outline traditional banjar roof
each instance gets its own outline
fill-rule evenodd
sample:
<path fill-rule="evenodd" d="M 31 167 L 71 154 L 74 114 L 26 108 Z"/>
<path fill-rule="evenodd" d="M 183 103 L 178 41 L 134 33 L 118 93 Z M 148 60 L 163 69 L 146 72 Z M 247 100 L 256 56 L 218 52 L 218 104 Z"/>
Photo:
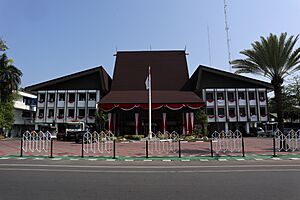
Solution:
<path fill-rule="evenodd" d="M 193 104 L 191 103 L 202 105 L 203 103 L 201 99 L 192 91 L 183 91 L 182 88 L 189 79 L 188 70 L 185 51 L 181 50 L 175 51 L 121 51 L 117 52 L 112 84 L 111 90 L 99 103 L 100 108 L 108 107 L 112 108 L 114 104 L 130 104 L 137 107 L 137 104 L 148 104 L 148 92 L 145 87 L 145 81 L 148 74 L 148 68 L 151 67 L 152 95 L 152 102 L 160 104 Z"/>
<path fill-rule="evenodd" d="M 102 96 L 106 94 L 110 91 L 111 83 L 111 79 L 110 77 L 102 66 L 101 66 L 89 69 L 79 72 L 65 76 L 54 79 L 33 85 L 29 86 L 24 89 L 27 91 L 50 90 L 100 90 Z"/>

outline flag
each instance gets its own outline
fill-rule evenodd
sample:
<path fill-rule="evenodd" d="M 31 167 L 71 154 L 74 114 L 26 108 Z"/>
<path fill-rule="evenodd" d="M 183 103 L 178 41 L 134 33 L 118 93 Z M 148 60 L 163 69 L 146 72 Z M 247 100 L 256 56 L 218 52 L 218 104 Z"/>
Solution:
<path fill-rule="evenodd" d="M 149 75 L 148 75 L 145 81 L 146 90 L 149 90 L 150 85 L 149 80 Z"/>

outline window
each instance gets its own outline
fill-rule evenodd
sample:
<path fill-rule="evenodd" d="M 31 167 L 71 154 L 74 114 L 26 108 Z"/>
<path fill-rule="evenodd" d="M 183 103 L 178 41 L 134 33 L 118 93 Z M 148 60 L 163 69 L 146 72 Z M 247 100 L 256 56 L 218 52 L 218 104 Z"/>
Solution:
<path fill-rule="evenodd" d="M 58 109 L 58 118 L 60 119 L 64 118 L 64 109 Z"/>
<path fill-rule="evenodd" d="M 224 100 L 224 92 L 217 92 L 217 99 L 220 100 Z"/>
<path fill-rule="evenodd" d="M 267 116 L 266 115 L 266 108 L 264 107 L 260 107 L 260 115 L 263 117 Z"/>
<path fill-rule="evenodd" d="M 229 108 L 229 116 L 232 118 L 236 116 L 235 109 L 236 108 Z"/>
<path fill-rule="evenodd" d="M 251 91 L 250 93 L 249 91 L 249 100 L 255 100 L 255 92 Z"/>
<path fill-rule="evenodd" d="M 88 116 L 91 117 L 95 117 L 96 111 L 96 109 L 89 109 L 88 112 Z"/>
<path fill-rule="evenodd" d="M 265 101 L 266 97 L 265 99 L 265 92 L 259 92 L 259 100 L 261 101 Z"/>
<path fill-rule="evenodd" d="M 79 101 L 85 101 L 86 99 L 86 94 L 84 93 L 79 93 L 79 98 L 78 96 Z"/>
<path fill-rule="evenodd" d="M 48 118 L 50 118 L 54 117 L 54 109 L 49 109 L 48 112 Z"/>
<path fill-rule="evenodd" d="M 78 118 L 81 119 L 85 117 L 85 109 L 79 109 L 78 112 Z"/>
<path fill-rule="evenodd" d="M 228 100 L 231 102 L 235 101 L 235 93 L 233 92 L 228 92 Z"/>
<path fill-rule="evenodd" d="M 245 99 L 245 92 L 238 92 L 238 99 Z"/>
<path fill-rule="evenodd" d="M 68 117 L 70 118 L 74 118 L 74 109 L 69 109 L 68 112 Z"/>
<path fill-rule="evenodd" d="M 241 117 L 246 117 L 246 108 L 242 107 L 241 108 L 240 106 L 239 111 Z"/>
<path fill-rule="evenodd" d="M 96 93 L 89 93 L 89 101 L 95 101 L 96 99 Z"/>
<path fill-rule="evenodd" d="M 43 118 L 44 116 L 44 109 L 39 109 L 38 116 L 39 118 Z"/>
<path fill-rule="evenodd" d="M 65 101 L 65 94 L 63 93 L 59 93 L 59 101 Z"/>
<path fill-rule="evenodd" d="M 223 108 L 218 108 L 218 116 L 221 117 L 221 116 L 224 117 L 225 113 L 225 109 Z"/>
<path fill-rule="evenodd" d="M 206 95 L 206 99 L 207 101 L 211 102 L 215 99 L 214 98 L 213 92 L 207 92 Z"/>
<path fill-rule="evenodd" d="M 215 115 L 214 110 L 214 108 L 207 108 L 207 115 L 210 116 L 214 116 Z"/>
<path fill-rule="evenodd" d="M 45 101 L 45 94 L 39 94 L 39 102 L 42 103 Z"/>
<path fill-rule="evenodd" d="M 256 115 L 256 108 L 254 107 L 250 107 L 250 116 Z"/>
<path fill-rule="evenodd" d="M 50 93 L 49 95 L 48 93 L 48 101 L 50 102 L 54 102 L 55 100 L 55 94 L 54 93 Z"/>
<path fill-rule="evenodd" d="M 31 113 L 28 111 L 22 111 L 22 117 L 28 118 L 31 117 Z"/>
<path fill-rule="evenodd" d="M 75 101 L 75 93 L 69 93 L 68 96 L 69 96 L 68 99 L 69 103 L 74 103 Z"/>

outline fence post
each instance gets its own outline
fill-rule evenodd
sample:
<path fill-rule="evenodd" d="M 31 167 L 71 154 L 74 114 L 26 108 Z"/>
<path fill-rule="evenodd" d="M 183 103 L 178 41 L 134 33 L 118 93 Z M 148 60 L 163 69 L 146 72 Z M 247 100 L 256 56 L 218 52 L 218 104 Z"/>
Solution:
<path fill-rule="evenodd" d="M 276 157 L 276 147 L 275 136 L 273 136 L 273 157 Z"/>
<path fill-rule="evenodd" d="M 148 158 L 149 157 L 148 152 L 148 140 L 146 140 L 146 158 Z"/>
<path fill-rule="evenodd" d="M 181 158 L 181 140 L 179 138 L 178 142 L 179 148 L 179 158 Z"/>
<path fill-rule="evenodd" d="M 117 158 L 116 157 L 116 141 L 114 138 L 113 143 L 113 159 Z"/>
<path fill-rule="evenodd" d="M 23 136 L 22 134 L 21 141 L 21 146 L 20 153 L 20 157 L 23 157 Z"/>
<path fill-rule="evenodd" d="M 242 136 L 242 154 L 244 158 L 245 156 L 245 151 L 244 148 L 245 150 L 244 145 L 244 138 Z"/>
<path fill-rule="evenodd" d="M 213 150 L 212 137 L 210 140 L 210 145 L 211 149 L 210 147 L 211 151 L 211 157 L 213 157 Z"/>
<path fill-rule="evenodd" d="M 81 157 L 84 158 L 84 135 L 83 133 L 82 142 L 82 146 Z"/>
<path fill-rule="evenodd" d="M 54 139 L 50 138 L 50 145 L 51 143 L 50 149 L 51 147 L 50 152 L 50 158 L 53 158 L 53 140 Z"/>

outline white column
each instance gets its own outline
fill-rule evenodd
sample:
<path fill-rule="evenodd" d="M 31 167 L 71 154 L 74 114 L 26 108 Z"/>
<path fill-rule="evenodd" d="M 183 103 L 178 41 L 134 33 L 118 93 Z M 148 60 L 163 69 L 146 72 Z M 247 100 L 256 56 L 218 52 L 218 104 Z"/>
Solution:
<path fill-rule="evenodd" d="M 246 132 L 248 135 L 250 131 L 249 128 L 249 122 L 246 122 Z"/>
<path fill-rule="evenodd" d="M 189 124 L 189 113 L 186 113 L 186 126 L 187 134 L 189 134 L 189 127 L 190 129 Z"/>
<path fill-rule="evenodd" d="M 182 113 L 182 124 L 183 130 L 182 134 L 185 135 L 186 133 L 185 120 L 185 115 L 186 114 Z"/>
<path fill-rule="evenodd" d="M 135 113 L 135 134 L 138 135 L 138 129 L 139 117 L 139 113 Z"/>
<path fill-rule="evenodd" d="M 166 131 L 166 113 L 162 113 L 163 117 L 163 133 L 167 132 Z"/>
<path fill-rule="evenodd" d="M 225 122 L 225 132 L 228 132 L 228 128 L 229 130 L 228 126 L 228 122 Z"/>
<path fill-rule="evenodd" d="M 111 131 L 111 127 L 112 117 L 112 113 L 108 113 L 108 130 Z"/>
<path fill-rule="evenodd" d="M 194 113 L 192 112 L 190 112 L 190 116 L 191 126 L 191 132 L 195 131 L 194 130 Z"/>

